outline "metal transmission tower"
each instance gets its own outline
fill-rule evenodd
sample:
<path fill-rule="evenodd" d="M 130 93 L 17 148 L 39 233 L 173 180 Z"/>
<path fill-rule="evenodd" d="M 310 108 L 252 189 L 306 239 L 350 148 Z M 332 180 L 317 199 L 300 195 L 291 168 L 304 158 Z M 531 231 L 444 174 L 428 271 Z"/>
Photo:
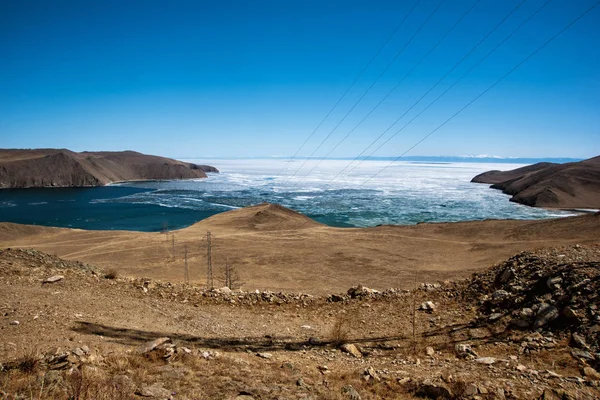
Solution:
<path fill-rule="evenodd" d="M 209 232 L 208 230 L 206 236 L 207 244 L 207 285 L 208 289 L 213 289 L 214 287 L 213 275 L 212 260 L 212 246 L 211 242 L 212 238 L 210 230 Z"/>

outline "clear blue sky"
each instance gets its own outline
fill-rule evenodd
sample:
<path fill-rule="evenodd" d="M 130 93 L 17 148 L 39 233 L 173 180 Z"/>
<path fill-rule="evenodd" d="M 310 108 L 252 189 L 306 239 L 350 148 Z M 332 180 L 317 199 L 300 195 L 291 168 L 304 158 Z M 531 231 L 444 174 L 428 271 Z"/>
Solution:
<path fill-rule="evenodd" d="M 66 147 L 75 150 L 131 150 L 182 158 L 293 155 L 413 5 L 415 0 L 380 0 L 164 1 L 141 0 L 63 1 L 0 0 L 0 148 Z M 590 157 L 600 154 L 600 5 L 464 112 L 416 148 L 408 155 L 453 155 L 480 154 L 527 157 Z M 390 156 L 401 154 L 597 0 L 554 0 L 502 47 L 375 155 Z M 481 0 L 457 28 L 331 156 L 355 156 L 442 76 L 521 0 Z M 446 0 L 409 46 L 316 155 L 325 155 L 417 62 L 472 4 L 474 0 Z M 349 94 L 299 155 L 309 155 L 434 9 L 440 0 L 423 0 Z M 397 126 L 402 125 L 544 3 L 540 0 L 529 0 Z"/>

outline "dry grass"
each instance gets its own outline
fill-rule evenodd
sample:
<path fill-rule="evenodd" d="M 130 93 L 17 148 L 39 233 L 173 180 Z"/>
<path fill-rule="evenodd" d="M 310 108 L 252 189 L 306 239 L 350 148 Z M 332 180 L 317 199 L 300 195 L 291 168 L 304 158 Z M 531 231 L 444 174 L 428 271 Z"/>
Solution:
<path fill-rule="evenodd" d="M 348 314 L 341 314 L 335 321 L 331 329 L 330 334 L 330 341 L 333 346 L 338 347 L 348 342 L 350 335 L 351 319 Z"/>

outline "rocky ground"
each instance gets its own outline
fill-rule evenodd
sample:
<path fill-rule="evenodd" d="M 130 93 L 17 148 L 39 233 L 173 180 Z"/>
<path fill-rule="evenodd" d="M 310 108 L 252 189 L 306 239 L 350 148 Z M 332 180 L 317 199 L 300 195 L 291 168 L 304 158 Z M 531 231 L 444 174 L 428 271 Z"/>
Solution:
<path fill-rule="evenodd" d="M 462 281 L 414 284 L 415 290 L 388 289 L 381 292 L 357 285 L 346 292 L 321 296 L 263 291 L 214 290 L 147 279 L 119 277 L 85 263 L 68 261 L 34 250 L 9 249 L 0 252 L 0 398 L 159 399 L 374 399 L 378 398 L 553 399 L 594 399 L 600 397 L 598 336 L 600 321 L 598 309 L 600 246 L 573 246 L 520 253 L 502 263 Z"/>

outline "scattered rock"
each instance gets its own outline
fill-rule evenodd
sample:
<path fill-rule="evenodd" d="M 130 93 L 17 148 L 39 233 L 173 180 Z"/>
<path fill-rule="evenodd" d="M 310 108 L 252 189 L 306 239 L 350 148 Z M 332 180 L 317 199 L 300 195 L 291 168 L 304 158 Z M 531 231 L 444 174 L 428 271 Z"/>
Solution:
<path fill-rule="evenodd" d="M 345 352 L 357 358 L 362 358 L 362 354 L 356 345 L 348 343 L 341 345 L 340 349 Z"/>
<path fill-rule="evenodd" d="M 577 347 L 581 349 L 588 349 L 588 346 L 585 340 L 582 336 L 575 332 L 572 335 L 572 341 L 576 346 Z"/>
<path fill-rule="evenodd" d="M 54 275 L 42 281 L 42 284 L 53 283 L 60 281 L 64 279 L 64 276 L 62 275 Z"/>
<path fill-rule="evenodd" d="M 478 387 L 475 385 L 471 383 L 470 383 L 465 386 L 465 387 L 462 394 L 463 397 L 469 397 L 476 396 L 479 392 Z"/>
<path fill-rule="evenodd" d="M 166 337 L 162 337 L 146 343 L 137 348 L 137 352 L 140 354 L 145 354 L 153 350 L 159 346 L 165 343 L 170 341 L 170 338 Z"/>
<path fill-rule="evenodd" d="M 427 346 L 426 349 L 426 354 L 431 357 L 435 355 L 435 351 L 433 347 L 429 346 Z"/>
<path fill-rule="evenodd" d="M 272 359 L 273 357 L 274 356 L 270 353 L 264 352 L 259 352 L 255 355 L 261 358 L 268 359 Z"/>
<path fill-rule="evenodd" d="M 458 358 L 478 357 L 478 355 L 472 350 L 471 345 L 465 344 L 456 344 L 455 347 L 455 352 Z"/>
<path fill-rule="evenodd" d="M 19 324 L 21 323 L 17 320 L 14 320 L 12 321 L 8 324 L 15 326 L 21 325 Z"/>
<path fill-rule="evenodd" d="M 429 312 L 433 312 L 436 310 L 436 306 L 432 301 L 429 301 L 422 303 L 419 308 L 419 310 L 421 310 Z"/>
<path fill-rule="evenodd" d="M 417 388 L 416 393 L 418 396 L 425 397 L 433 399 L 448 399 L 452 398 L 452 393 L 448 387 L 443 383 L 434 383 L 429 381 L 425 381 L 420 384 Z"/>
<path fill-rule="evenodd" d="M 493 357 L 482 357 L 475 359 L 476 360 L 474 361 L 480 364 L 490 365 L 496 363 L 497 361 L 497 359 Z"/>
<path fill-rule="evenodd" d="M 364 376 L 365 380 L 370 381 L 368 380 L 372 379 L 378 382 L 382 380 L 381 379 L 377 373 L 374 369 L 374 368 L 370 366 L 364 372 Z"/>
<path fill-rule="evenodd" d="M 341 390 L 342 394 L 346 395 L 347 398 L 351 400 L 361 400 L 361 397 L 359 393 L 350 385 L 345 385 L 347 386 L 343 386 Z"/>
<path fill-rule="evenodd" d="M 546 303 L 542 303 L 539 308 L 536 315 L 536 319 L 533 325 L 533 328 L 536 329 L 544 326 L 550 322 L 558 318 L 559 314 L 558 309 L 555 307 Z"/>
<path fill-rule="evenodd" d="M 142 386 L 136 390 L 135 394 L 139 396 L 163 399 L 171 399 L 171 392 L 163 387 L 161 383 L 155 383 L 149 386 Z"/>

